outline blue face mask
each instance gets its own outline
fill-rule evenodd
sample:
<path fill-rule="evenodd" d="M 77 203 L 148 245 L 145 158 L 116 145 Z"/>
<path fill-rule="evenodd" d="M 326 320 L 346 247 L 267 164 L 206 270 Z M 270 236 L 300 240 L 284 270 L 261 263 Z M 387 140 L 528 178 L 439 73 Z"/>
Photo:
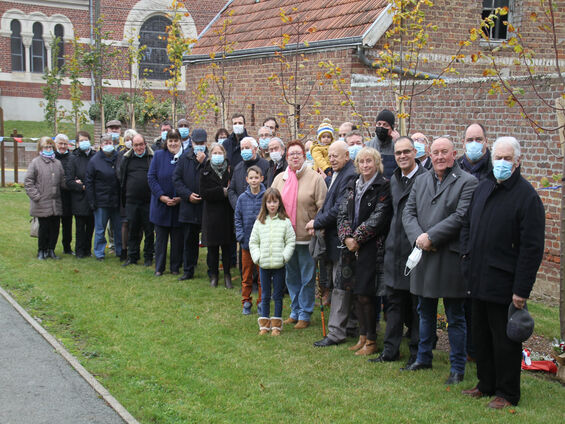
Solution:
<path fill-rule="evenodd" d="M 108 145 L 104 145 L 102 148 L 103 152 L 106 153 L 112 153 L 115 149 L 114 150 L 114 145 L 110 144 Z"/>
<path fill-rule="evenodd" d="M 358 145 L 353 145 L 348 147 L 349 155 L 349 156 L 351 160 L 355 160 L 356 157 L 359 152 L 363 147 L 364 146 Z"/>
<path fill-rule="evenodd" d="M 470 161 L 475 161 L 481 158 L 483 154 L 483 144 L 479 143 L 480 142 L 472 141 L 474 142 L 467 143 L 466 146 L 466 155 Z"/>
<path fill-rule="evenodd" d="M 306 154 L 306 160 L 311 161 L 313 160 L 313 158 L 310 152 L 308 151 Z"/>
<path fill-rule="evenodd" d="M 189 128 L 183 127 L 182 127 L 178 129 L 180 135 L 182 139 L 184 139 L 188 138 L 189 134 Z"/>
<path fill-rule="evenodd" d="M 43 150 L 39 153 L 44 157 L 48 158 L 52 158 L 55 154 L 56 153 L 52 150 Z"/>
<path fill-rule="evenodd" d="M 270 138 L 259 138 L 259 144 L 261 149 L 263 150 L 267 150 L 270 142 Z"/>
<path fill-rule="evenodd" d="M 166 140 L 167 138 L 168 131 L 162 131 L 161 134 L 161 138 L 162 140 Z"/>
<path fill-rule="evenodd" d="M 142 154 L 137 154 L 134 150 L 134 155 L 139 158 L 141 158 L 145 156 L 146 152 L 145 150 Z"/>
<path fill-rule="evenodd" d="M 224 155 L 222 154 L 213 154 L 211 158 L 211 163 L 215 165 L 221 165 L 224 161 Z"/>
<path fill-rule="evenodd" d="M 241 152 L 241 156 L 244 161 L 248 161 L 252 159 L 253 155 L 253 153 L 251 149 L 242 149 Z"/>
<path fill-rule="evenodd" d="M 193 144 L 193 150 L 195 154 L 200 152 L 204 153 L 206 149 L 206 147 L 205 145 L 201 145 Z"/>
<path fill-rule="evenodd" d="M 117 133 L 111 133 L 112 140 L 115 142 L 119 140 L 120 135 Z"/>
<path fill-rule="evenodd" d="M 513 163 L 505 160 L 494 160 L 493 163 L 493 173 L 496 179 L 500 181 L 507 180 L 511 176 L 512 172 Z"/>
<path fill-rule="evenodd" d="M 218 138 L 217 142 L 221 145 L 223 145 L 223 144 L 226 140 L 226 138 Z"/>
<path fill-rule="evenodd" d="M 89 140 L 83 140 L 79 142 L 79 149 L 83 151 L 86 151 L 90 149 L 91 148 L 91 144 Z"/>
<path fill-rule="evenodd" d="M 414 142 L 414 146 L 417 152 L 416 154 L 416 158 L 418 158 L 418 159 L 422 157 L 426 154 L 425 148 L 425 144 L 418 142 Z"/>

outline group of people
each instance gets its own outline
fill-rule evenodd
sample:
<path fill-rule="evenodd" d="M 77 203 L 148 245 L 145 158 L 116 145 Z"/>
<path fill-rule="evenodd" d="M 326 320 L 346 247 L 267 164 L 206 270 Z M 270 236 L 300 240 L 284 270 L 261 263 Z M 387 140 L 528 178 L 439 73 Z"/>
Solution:
<path fill-rule="evenodd" d="M 120 121 L 109 121 L 98 152 L 93 151 L 88 133 L 77 134 L 78 147 L 71 155 L 65 148 L 66 136 L 44 137 L 38 143 L 39 156 L 29 165 L 24 185 L 31 200 L 31 215 L 39 218 L 38 259 L 57 258 L 54 250 L 62 221 L 64 253 L 70 253 L 70 215 L 76 216 L 76 258 L 90 257 L 94 231 L 94 257 L 102 261 L 105 257 L 107 229 L 113 239 L 114 250 L 126 266 L 139 262 L 143 237 L 145 266 L 150 266 L 155 256 L 155 276 L 163 276 L 170 239 L 170 272 L 185 281 L 194 277 L 200 244 L 207 247 L 207 269 L 211 287 L 218 287 L 221 258 L 225 288 L 233 288 L 231 270 L 240 263 L 242 314 L 250 315 L 253 307 L 252 288 L 255 280 L 259 289 L 256 304 L 260 334 L 280 335 L 285 324 L 301 330 L 309 326 L 314 308 L 317 274 L 322 301 L 331 306 L 327 336 L 313 344 L 318 348 L 342 344 L 354 328 L 359 340 L 348 349 L 361 356 L 378 353 L 376 342 L 382 308 L 386 322 L 382 352 L 370 362 L 398 361 L 405 327 L 409 336 L 409 357 L 403 371 L 417 371 L 431 368 L 435 344 L 438 299 L 442 298 L 447 318 L 451 368 L 446 385 L 463 381 L 467 359 L 476 360 L 479 384 L 464 394 L 474 397 L 495 396 L 488 407 L 502 408 L 520 401 L 521 341 L 511 340 L 506 333 L 509 307 L 524 309 L 542 260 L 544 244 L 544 207 L 534 188 L 521 176 L 521 148 L 514 137 L 499 137 L 490 147 L 484 126 L 474 122 L 466 128 L 463 138 L 464 153 L 458 158 L 453 140 L 443 136 L 430 142 L 423 132 L 401 137 L 396 131 L 394 113 L 383 109 L 376 118 L 375 138 L 365 142 L 362 132 L 346 121 L 336 132 L 328 119 L 320 123 L 314 140 L 282 142 L 275 117 L 265 119 L 255 138 L 248 135 L 243 114 L 232 115 L 232 133 L 222 127 L 209 142 L 205 129 L 189 130 L 188 120 L 180 119 L 175 128 L 168 122 L 161 124 L 161 135 L 150 144 L 135 130 L 127 130 L 122 138 Z M 283 321 L 282 303 L 285 287 L 291 298 L 290 316 Z"/>

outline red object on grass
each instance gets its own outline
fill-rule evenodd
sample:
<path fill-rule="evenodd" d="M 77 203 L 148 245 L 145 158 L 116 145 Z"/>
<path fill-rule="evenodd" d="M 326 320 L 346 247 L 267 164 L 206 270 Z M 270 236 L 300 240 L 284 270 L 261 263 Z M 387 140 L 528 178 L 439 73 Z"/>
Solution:
<path fill-rule="evenodd" d="M 548 372 L 553 374 L 557 374 L 557 365 L 553 361 L 544 360 L 540 361 L 531 361 L 531 365 L 526 365 L 523 360 L 521 366 L 522 370 L 537 371 L 541 371 Z"/>

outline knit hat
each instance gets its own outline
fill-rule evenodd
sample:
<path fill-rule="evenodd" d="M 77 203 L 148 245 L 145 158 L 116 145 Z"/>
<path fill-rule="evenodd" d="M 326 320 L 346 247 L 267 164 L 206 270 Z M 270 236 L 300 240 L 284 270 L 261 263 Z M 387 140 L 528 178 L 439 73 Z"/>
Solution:
<path fill-rule="evenodd" d="M 515 308 L 514 304 L 510 303 L 508 311 L 507 334 L 509 339 L 520 343 L 525 341 L 532 335 L 534 328 L 534 321 L 527 309 L 526 305 L 521 309 Z"/>
<path fill-rule="evenodd" d="M 329 133 L 333 141 L 334 135 L 334 130 L 330 120 L 331 119 L 325 118 L 319 126 L 317 132 L 317 139 L 320 140 L 322 134 L 325 133 Z"/>
<path fill-rule="evenodd" d="M 376 122 L 380 121 L 384 121 L 388 123 L 392 129 L 394 129 L 395 119 L 394 113 L 389 110 L 385 109 L 383 109 L 378 115 L 376 119 Z"/>

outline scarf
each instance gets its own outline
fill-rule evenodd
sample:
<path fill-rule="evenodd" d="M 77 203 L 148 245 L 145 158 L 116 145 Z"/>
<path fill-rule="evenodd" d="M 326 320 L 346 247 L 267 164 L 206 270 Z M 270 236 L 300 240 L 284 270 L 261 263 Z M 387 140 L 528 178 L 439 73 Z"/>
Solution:
<path fill-rule="evenodd" d="M 213 164 L 210 160 L 210 165 L 213 170 L 220 179 L 221 180 L 225 171 L 226 171 L 228 165 L 226 160 L 224 160 L 224 162 L 222 164 L 218 165 Z"/>
<path fill-rule="evenodd" d="M 184 152 L 182 148 L 173 156 L 173 159 L 171 160 L 171 164 L 175 164 L 179 161 L 177 160 L 182 156 L 183 152 Z M 170 152 L 171 154 L 173 153 L 171 152 Z"/>
<path fill-rule="evenodd" d="M 358 224 L 359 211 L 360 207 L 361 200 L 363 196 L 367 190 L 375 180 L 378 174 L 378 171 L 368 182 L 364 182 L 363 176 L 360 175 L 356 182 L 355 187 L 355 197 L 354 201 L 355 205 L 354 215 L 353 228 L 357 228 Z"/>
<path fill-rule="evenodd" d="M 485 166 L 488 161 L 490 152 L 488 150 L 476 163 L 471 163 L 468 159 L 466 155 L 463 155 L 461 162 L 461 167 L 467 172 L 479 179 L 481 169 Z"/>
<path fill-rule="evenodd" d="M 289 216 L 292 225 L 296 232 L 297 199 L 298 189 L 298 181 L 296 171 L 292 170 L 289 165 L 287 168 L 288 177 L 283 187 L 281 195 L 286 211 Z M 303 171 L 304 163 L 302 167 L 298 172 Z"/>

